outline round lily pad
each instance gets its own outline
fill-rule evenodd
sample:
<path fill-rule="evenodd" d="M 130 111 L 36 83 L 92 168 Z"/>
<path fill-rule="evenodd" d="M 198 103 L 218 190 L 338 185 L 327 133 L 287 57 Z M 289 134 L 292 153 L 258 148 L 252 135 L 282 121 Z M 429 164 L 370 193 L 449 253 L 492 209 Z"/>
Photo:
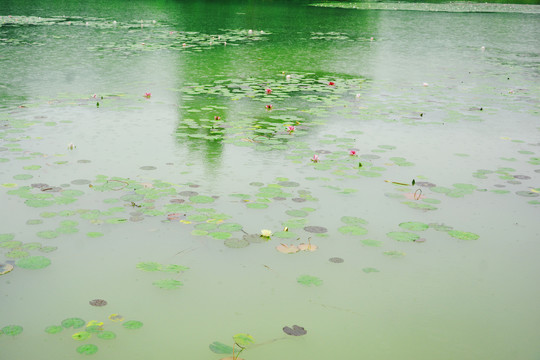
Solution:
<path fill-rule="evenodd" d="M 360 242 L 364 245 L 374 247 L 380 247 L 384 244 L 382 243 L 384 242 L 376 240 L 372 239 L 365 239 Z"/>
<path fill-rule="evenodd" d="M 343 263 L 344 261 L 344 259 L 339 257 L 333 257 L 329 259 L 330 262 L 335 263 Z"/>
<path fill-rule="evenodd" d="M 161 264 L 160 264 L 156 262 L 141 262 L 136 265 L 136 268 L 140 270 L 152 272 L 153 271 L 157 271 L 161 270 Z"/>
<path fill-rule="evenodd" d="M 16 265 L 21 268 L 30 269 L 41 269 L 46 267 L 50 265 L 51 261 L 47 258 L 42 256 L 32 256 L 24 258 L 23 258 L 17 261 Z"/>
<path fill-rule="evenodd" d="M 100 232 L 88 232 L 86 235 L 91 238 L 95 238 L 104 236 L 104 234 Z"/>
<path fill-rule="evenodd" d="M 214 232 L 210 233 L 210 235 L 212 238 L 220 240 L 224 240 L 229 239 L 232 235 L 231 233 L 227 232 Z"/>
<path fill-rule="evenodd" d="M 387 233 L 387 236 L 397 241 L 406 242 L 412 242 L 417 240 L 420 236 L 416 234 L 407 232 L 391 232 Z"/>
<path fill-rule="evenodd" d="M 87 344 L 77 347 L 76 351 L 80 354 L 89 355 L 95 354 L 98 350 L 98 348 L 96 345 L 92 344 Z"/>
<path fill-rule="evenodd" d="M 253 202 L 255 203 L 246 203 L 246 207 L 256 209 L 263 209 L 268 208 L 268 204 L 264 203 L 259 203 Z"/>
<path fill-rule="evenodd" d="M 311 233 L 325 233 L 328 231 L 327 228 L 320 226 L 308 226 L 304 227 L 304 230 Z"/>
<path fill-rule="evenodd" d="M 283 328 L 283 331 L 287 334 L 293 336 L 301 336 L 307 334 L 307 332 L 304 328 L 294 324 L 292 328 L 287 326 Z"/>
<path fill-rule="evenodd" d="M 214 202 L 214 198 L 209 196 L 200 195 L 190 196 L 189 200 L 194 203 L 210 203 Z"/>
<path fill-rule="evenodd" d="M 405 223 L 400 223 L 399 226 L 405 229 L 413 231 L 423 231 L 429 228 L 429 225 L 424 223 L 418 222 L 403 222 Z"/>
<path fill-rule="evenodd" d="M 391 257 L 397 258 L 405 256 L 405 254 L 404 252 L 392 250 L 393 251 L 386 251 L 382 253 L 385 255 Z"/>
<path fill-rule="evenodd" d="M 153 170 L 158 169 L 154 166 L 143 166 L 139 168 L 142 170 Z"/>
<path fill-rule="evenodd" d="M 298 283 L 309 286 L 311 285 L 318 286 L 322 285 L 323 282 L 324 281 L 319 278 L 314 276 L 307 275 L 303 275 L 299 277 L 298 276 L 297 281 Z"/>
<path fill-rule="evenodd" d="M 171 290 L 180 288 L 183 284 L 183 283 L 177 280 L 171 279 L 165 279 L 161 280 L 158 280 L 153 282 L 153 286 L 154 285 L 162 289 Z M 125 322 L 124 325 L 125 327 Z"/>
<path fill-rule="evenodd" d="M 451 230 L 447 233 L 451 236 L 458 239 L 465 240 L 477 240 L 479 237 L 479 235 L 470 232 L 466 232 L 455 230 Z"/>
<path fill-rule="evenodd" d="M 85 321 L 83 319 L 79 318 L 67 318 L 62 321 L 61 324 L 64 328 L 68 328 L 72 327 L 75 329 L 81 328 L 81 327 L 85 325 Z"/>
<path fill-rule="evenodd" d="M 9 252 L 5 255 L 7 258 L 14 259 L 18 259 L 23 258 L 29 256 L 29 253 L 26 251 L 18 250 L 14 250 Z"/>
<path fill-rule="evenodd" d="M 0 264 L 0 275 L 3 275 L 8 273 L 12 271 L 14 268 L 12 264 Z"/>
<path fill-rule="evenodd" d="M 219 224 L 219 229 L 223 231 L 225 231 L 232 232 L 241 230 L 244 227 L 240 224 L 234 223 L 224 223 L 220 225 Z"/>
<path fill-rule="evenodd" d="M 138 329 L 142 327 L 143 325 L 143 323 L 139 321 L 134 320 L 130 320 L 122 324 L 126 329 Z"/>
<path fill-rule="evenodd" d="M 296 238 L 298 237 L 297 234 L 294 233 L 289 231 L 280 231 L 272 234 L 273 237 L 280 238 L 288 239 L 292 238 Z"/>
<path fill-rule="evenodd" d="M 99 307 L 107 305 L 107 301 L 102 299 L 96 299 L 89 301 L 89 303 L 92 307 L 93 306 Z"/>
<path fill-rule="evenodd" d="M 363 225 L 368 224 L 368 222 L 362 218 L 350 216 L 342 216 L 340 220 L 344 223 L 348 225 Z"/>
<path fill-rule="evenodd" d="M 74 334 L 72 336 L 73 339 L 79 341 L 83 341 L 88 339 L 91 337 L 91 333 L 87 331 L 82 331 Z"/>
<path fill-rule="evenodd" d="M 97 334 L 97 336 L 98 338 L 106 340 L 111 340 L 116 338 L 116 334 L 114 332 L 110 331 L 102 331 Z"/>
<path fill-rule="evenodd" d="M 225 246 L 229 247 L 230 248 L 240 248 L 247 247 L 250 243 L 249 241 L 243 238 L 244 239 L 234 238 L 230 238 L 224 241 Z"/>
<path fill-rule="evenodd" d="M 278 183 L 280 186 L 287 187 L 296 187 L 300 186 L 300 184 L 296 182 L 292 181 L 282 181 Z"/>
<path fill-rule="evenodd" d="M 527 197 L 536 197 L 540 196 L 540 193 L 531 191 L 517 191 L 516 194 L 520 196 Z"/>
<path fill-rule="evenodd" d="M 64 328 L 61 326 L 57 325 L 53 325 L 45 328 L 45 332 L 49 334 L 55 334 L 61 332 Z"/>
<path fill-rule="evenodd" d="M 286 213 L 287 215 L 295 217 L 305 217 L 309 215 L 310 214 L 306 211 L 294 209 L 290 210 L 287 210 Z"/>
<path fill-rule="evenodd" d="M 379 272 L 379 270 L 375 268 L 369 267 L 365 267 L 367 268 L 363 268 L 362 271 L 366 273 L 370 273 Z"/>
<path fill-rule="evenodd" d="M 21 332 L 22 334 L 23 329 L 21 326 L 17 325 L 9 325 L 7 326 L 6 326 L 1 329 L 1 333 L 2 333 L 9 336 L 15 336 L 20 334 Z"/>
<path fill-rule="evenodd" d="M 52 239 L 58 237 L 58 232 L 50 230 L 48 231 L 41 231 L 36 234 L 39 237 L 46 239 Z"/>
<path fill-rule="evenodd" d="M 360 226 L 354 225 L 348 225 L 338 228 L 338 231 L 344 234 L 355 235 L 360 235 L 358 236 L 364 235 L 368 233 L 368 230 Z"/>

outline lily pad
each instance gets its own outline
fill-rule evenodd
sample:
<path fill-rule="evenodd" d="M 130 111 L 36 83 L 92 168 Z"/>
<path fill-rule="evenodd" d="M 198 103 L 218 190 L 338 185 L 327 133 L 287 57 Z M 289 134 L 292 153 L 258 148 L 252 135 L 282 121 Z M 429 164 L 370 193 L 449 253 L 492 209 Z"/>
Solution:
<path fill-rule="evenodd" d="M 368 224 L 368 222 L 362 218 L 350 216 L 342 216 L 340 220 L 344 223 L 348 225 L 363 225 Z"/>
<path fill-rule="evenodd" d="M 365 267 L 367 268 L 363 268 L 362 271 L 366 273 L 370 273 L 379 272 L 379 270 L 375 268 L 369 267 Z"/>
<path fill-rule="evenodd" d="M 243 248 L 249 246 L 250 242 L 247 240 L 243 238 L 242 239 L 236 238 L 230 238 L 224 241 L 225 246 L 229 247 L 230 248 Z"/>
<path fill-rule="evenodd" d="M 313 286 L 318 286 L 322 285 L 323 282 L 324 281 L 319 278 L 314 276 L 307 275 L 303 275 L 297 278 L 297 280 L 298 283 L 308 286 L 315 285 Z"/>
<path fill-rule="evenodd" d="M 0 264 L 0 275 L 3 275 L 8 273 L 12 271 L 14 268 L 12 264 Z"/>
<path fill-rule="evenodd" d="M 368 230 L 360 226 L 354 225 L 348 225 L 338 228 L 338 231 L 344 234 L 353 235 L 357 235 L 359 236 L 364 235 L 368 233 Z"/>
<path fill-rule="evenodd" d="M 229 239 L 232 235 L 231 233 L 227 232 L 214 232 L 210 233 L 210 235 L 212 238 L 220 240 L 224 240 Z"/>
<path fill-rule="evenodd" d="M 28 269 L 41 269 L 46 267 L 50 265 L 51 261 L 47 258 L 42 256 L 31 256 L 18 260 L 16 264 L 16 265 L 21 268 Z"/>
<path fill-rule="evenodd" d="M 61 332 L 64 328 L 61 326 L 57 325 L 53 325 L 45 328 L 45 332 L 49 334 L 55 334 Z"/>
<path fill-rule="evenodd" d="M 141 262 L 136 265 L 136 268 L 140 270 L 152 272 L 155 271 L 160 271 L 161 269 L 161 264 L 154 262 Z"/>
<path fill-rule="evenodd" d="M 254 343 L 254 339 L 251 335 L 243 333 L 238 333 L 240 334 L 235 334 L 233 337 L 233 339 L 237 345 L 243 348 L 247 347 L 248 346 L 253 343 Z"/>
<path fill-rule="evenodd" d="M 91 333 L 86 331 L 82 331 L 74 334 L 72 336 L 73 339 L 79 341 L 83 341 L 88 339 L 91 337 Z"/>
<path fill-rule="evenodd" d="M 73 327 L 73 329 L 77 329 L 83 327 L 86 323 L 83 319 L 79 318 L 67 318 L 62 321 L 61 324 L 64 328 L 68 328 Z"/>
<path fill-rule="evenodd" d="M 114 332 L 110 331 L 102 331 L 97 334 L 97 336 L 98 338 L 106 340 L 111 340 L 116 338 L 116 334 Z"/>
<path fill-rule="evenodd" d="M 327 228 L 320 226 L 308 226 L 304 227 L 304 230 L 311 233 L 325 233 L 328 231 Z"/>
<path fill-rule="evenodd" d="M 413 242 L 417 240 L 420 236 L 416 234 L 407 232 L 391 232 L 387 233 L 387 236 L 397 241 L 406 242 Z"/>
<path fill-rule="evenodd" d="M 209 345 L 210 350 L 215 353 L 218 354 L 231 354 L 233 353 L 233 349 L 231 346 L 224 344 L 220 342 L 215 341 Z"/>
<path fill-rule="evenodd" d="M 383 244 L 383 242 L 378 240 L 370 239 L 365 239 L 360 242 L 364 245 L 374 247 L 381 247 Z"/>
<path fill-rule="evenodd" d="M 126 329 L 138 329 L 142 327 L 143 325 L 143 323 L 139 321 L 134 320 L 130 320 L 122 324 Z"/>
<path fill-rule="evenodd" d="M 455 230 L 451 230 L 447 233 L 451 236 L 458 239 L 465 240 L 477 240 L 479 237 L 479 235 L 470 232 L 466 232 Z"/>
<path fill-rule="evenodd" d="M 76 351 L 80 354 L 86 355 L 90 355 L 94 354 L 98 351 L 98 347 L 96 345 L 92 344 L 86 344 L 78 347 L 77 347 Z"/>
<path fill-rule="evenodd" d="M 393 251 L 387 251 L 383 252 L 383 254 L 390 257 L 397 258 L 402 257 L 406 255 L 404 252 L 392 250 Z"/>
<path fill-rule="evenodd" d="M 200 195 L 190 196 L 189 200 L 194 203 L 210 203 L 214 202 L 215 199 L 209 196 Z"/>
<path fill-rule="evenodd" d="M 96 299 L 89 301 L 89 303 L 92 307 L 93 306 L 99 307 L 107 305 L 107 301 L 102 299 Z"/>
<path fill-rule="evenodd" d="M 423 231 L 429 228 L 429 225 L 424 223 L 418 222 L 403 222 L 405 223 L 400 223 L 399 226 L 405 229 L 413 231 Z"/>
<path fill-rule="evenodd" d="M 333 257 L 329 259 L 330 262 L 335 263 L 343 263 L 344 261 L 344 259 L 339 257 Z"/>
<path fill-rule="evenodd" d="M 21 326 L 17 325 L 9 325 L 4 327 L 3 327 L 0 332 L 1 333 L 2 333 L 9 336 L 15 336 L 20 334 L 21 332 L 22 334 L 23 329 Z"/>
<path fill-rule="evenodd" d="M 171 290 L 180 288 L 183 284 L 183 283 L 177 280 L 171 279 L 165 279 L 161 280 L 157 280 L 152 284 L 162 289 Z"/>
<path fill-rule="evenodd" d="M 307 332 L 304 328 L 294 324 L 292 328 L 287 326 L 284 327 L 283 330 L 286 334 L 293 336 L 302 336 L 306 334 L 307 334 Z"/>

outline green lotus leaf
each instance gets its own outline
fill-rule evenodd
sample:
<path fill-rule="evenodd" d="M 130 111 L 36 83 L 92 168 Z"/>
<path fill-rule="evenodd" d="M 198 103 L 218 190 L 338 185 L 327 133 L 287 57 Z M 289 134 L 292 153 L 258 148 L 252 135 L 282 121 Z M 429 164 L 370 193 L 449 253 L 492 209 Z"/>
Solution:
<path fill-rule="evenodd" d="M 391 232 L 387 233 L 387 236 L 397 241 L 406 242 L 412 242 L 417 240 L 420 236 L 416 234 L 407 232 Z"/>
<path fill-rule="evenodd" d="M 50 265 L 51 261 L 47 258 L 42 256 L 30 256 L 21 259 L 17 261 L 16 265 L 21 268 L 30 269 L 41 269 L 46 267 Z"/>
<path fill-rule="evenodd" d="M 183 283 L 177 280 L 171 279 L 165 279 L 161 280 L 158 280 L 153 282 L 153 286 L 154 285 L 162 289 L 171 290 L 180 288 L 183 284 Z"/>
<path fill-rule="evenodd" d="M 233 349 L 231 346 L 224 344 L 220 342 L 215 341 L 209 345 L 210 350 L 215 353 L 218 354 L 231 354 L 233 353 Z"/>
<path fill-rule="evenodd" d="M 45 328 L 45 332 L 49 334 L 55 334 L 61 332 L 64 328 L 61 326 L 57 325 L 53 325 Z"/>
<path fill-rule="evenodd" d="M 309 286 L 311 285 L 318 286 L 322 285 L 323 282 L 324 281 L 319 278 L 314 276 L 307 275 L 303 275 L 299 277 L 298 276 L 297 281 L 298 283 Z"/>
<path fill-rule="evenodd" d="M 374 247 L 381 247 L 383 244 L 383 242 L 381 241 L 370 239 L 365 239 L 360 242 L 364 245 Z"/>
<path fill-rule="evenodd" d="M 479 237 L 479 235 L 470 232 L 466 232 L 455 230 L 451 230 L 447 233 L 451 236 L 458 239 L 465 240 L 477 240 Z"/>
<path fill-rule="evenodd" d="M 155 271 L 160 271 L 162 266 L 161 264 L 154 262 L 141 262 L 136 265 L 136 267 L 137 269 L 150 272 Z"/>
<path fill-rule="evenodd" d="M 185 266 L 172 264 L 170 265 L 162 266 L 161 271 L 166 272 L 170 272 L 179 273 L 185 271 L 189 269 L 190 268 Z"/>
<path fill-rule="evenodd" d="M 143 325 L 143 323 L 139 321 L 134 320 L 130 320 L 122 324 L 126 329 L 138 329 L 142 327 Z"/>
<path fill-rule="evenodd" d="M 86 331 L 82 331 L 73 334 L 72 337 L 74 340 L 81 341 L 86 340 L 90 338 L 92 334 L 90 332 Z"/>
<path fill-rule="evenodd" d="M 64 328 L 68 328 L 72 327 L 75 329 L 81 328 L 82 327 L 86 324 L 84 320 L 80 318 L 67 318 L 61 322 L 61 324 Z"/>
<path fill-rule="evenodd" d="M 102 331 L 97 334 L 97 336 L 98 338 L 108 340 L 114 339 L 116 338 L 116 334 L 114 332 L 110 331 Z"/>
<path fill-rule="evenodd" d="M 360 226 L 354 225 L 348 225 L 338 228 L 338 231 L 344 234 L 355 235 L 364 235 L 368 233 L 368 230 Z"/>
<path fill-rule="evenodd" d="M 368 224 L 368 222 L 362 218 L 350 216 L 342 216 L 340 220 L 344 223 L 348 225 L 364 225 Z"/>
<path fill-rule="evenodd" d="M 253 343 L 254 343 L 254 339 L 251 335 L 243 333 L 239 333 L 234 335 L 233 338 L 236 344 L 243 348 L 247 347 L 248 346 Z"/>
<path fill-rule="evenodd" d="M 403 222 L 405 223 L 400 223 L 399 226 L 405 229 L 413 231 L 423 231 L 429 228 L 429 225 L 426 224 L 421 222 Z"/>
<path fill-rule="evenodd" d="M 215 239 L 221 240 L 225 240 L 230 238 L 231 236 L 232 238 L 232 234 L 228 232 L 212 232 L 214 233 L 210 233 L 210 236 Z"/>
<path fill-rule="evenodd" d="M 50 230 L 48 231 L 41 231 L 36 234 L 39 237 L 46 239 L 52 239 L 58 237 L 58 232 Z"/>
<path fill-rule="evenodd" d="M 200 195 L 190 196 L 189 200 L 194 203 L 212 203 L 216 200 L 215 199 L 209 196 Z"/>
<path fill-rule="evenodd" d="M 80 354 L 89 355 L 95 354 L 98 350 L 98 348 L 96 345 L 90 344 L 87 344 L 77 347 L 76 351 Z"/>
<path fill-rule="evenodd" d="M 9 336 L 15 336 L 20 334 L 21 332 L 22 334 L 23 329 L 21 326 L 17 325 L 9 325 L 4 327 L 3 327 L 0 332 L 0 334 L 2 333 Z"/>

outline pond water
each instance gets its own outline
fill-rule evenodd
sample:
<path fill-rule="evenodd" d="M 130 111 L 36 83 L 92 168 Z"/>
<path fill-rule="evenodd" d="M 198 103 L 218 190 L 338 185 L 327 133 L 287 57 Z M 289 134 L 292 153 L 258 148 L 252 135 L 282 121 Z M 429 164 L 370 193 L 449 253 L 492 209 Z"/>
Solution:
<path fill-rule="evenodd" d="M 536 5 L 458 4 L 324 4 L 265 2 L 94 1 L 80 2 L 25 1 L 0 3 L 0 198 L 1 204 L 0 265 L 0 350 L 2 359 L 74 359 L 89 354 L 94 359 L 219 359 L 227 356 L 235 334 L 248 333 L 255 340 L 240 356 L 246 359 L 532 359 L 540 357 L 538 300 L 540 187 L 540 42 L 540 7 Z M 294 325 L 305 328 L 306 335 L 284 333 Z"/>

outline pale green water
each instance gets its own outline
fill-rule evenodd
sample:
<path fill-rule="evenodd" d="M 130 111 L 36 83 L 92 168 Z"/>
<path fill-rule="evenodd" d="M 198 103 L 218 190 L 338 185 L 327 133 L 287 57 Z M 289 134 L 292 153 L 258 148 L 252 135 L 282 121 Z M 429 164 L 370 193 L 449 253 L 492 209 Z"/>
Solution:
<path fill-rule="evenodd" d="M 24 329 L 18 336 L 0 335 L 0 359 L 77 359 L 77 346 L 94 343 L 99 349 L 92 359 L 222 359 L 207 346 L 216 340 L 231 345 L 233 334 L 244 332 L 254 336 L 256 344 L 241 355 L 244 359 L 536 359 L 540 358 L 538 297 L 540 188 L 539 53 L 540 24 L 537 6 L 512 5 L 506 13 L 503 5 L 476 5 L 450 13 L 441 4 L 407 5 L 407 11 L 394 11 L 381 2 L 376 9 L 359 10 L 276 3 L 206 3 L 106 1 L 80 5 L 48 2 L 1 3 L 0 8 L 0 190 L 1 212 L 0 263 L 15 263 L 14 271 L 0 276 L 0 329 L 16 324 Z M 73 328 L 49 335 L 43 329 L 72 317 L 104 322 L 104 329 L 116 333 L 116 339 L 72 340 Z M 241 229 L 251 235 L 270 228 L 275 234 L 270 241 L 237 249 L 226 246 L 222 237 L 243 238 Z M 432 226 L 425 231 L 409 231 L 398 225 L 409 221 L 444 225 L 480 236 L 477 240 L 461 240 Z M 182 273 L 140 271 L 135 265 L 149 261 L 190 267 Z M 281 243 L 297 245 L 310 237 L 319 250 L 285 255 L 275 249 Z M 52 262 L 42 269 L 24 269 L 24 257 L 44 256 Z M 114 313 L 145 324 L 131 331 L 107 318 Z M 400 231 L 418 234 L 425 242 L 398 242 L 387 234 Z M 345 233 L 346 216 L 364 219 L 356 234 Z M 179 289 L 165 290 L 151 284 L 165 278 L 183 282 Z M 308 331 L 303 337 L 286 336 L 281 328 L 298 324 Z M 296 282 L 304 274 L 322 279 L 320 287 Z M 402 195 L 419 189 L 425 197 L 416 201 Z M 325 234 L 309 233 L 304 226 L 325 226 Z M 195 191 L 209 203 L 199 203 L 183 191 Z M 106 299 L 106 307 L 90 307 L 91 299 Z M 167 220 L 167 214 L 179 212 L 184 222 Z M 410 184 L 413 178 L 416 186 L 400 186 L 383 180 Z M 329 262 L 331 257 L 343 257 L 344 263 Z M 285 129 L 289 124 L 297 127 L 290 135 Z M 320 163 L 309 161 L 317 152 Z M 347 154 L 356 148 L 358 157 Z"/>

